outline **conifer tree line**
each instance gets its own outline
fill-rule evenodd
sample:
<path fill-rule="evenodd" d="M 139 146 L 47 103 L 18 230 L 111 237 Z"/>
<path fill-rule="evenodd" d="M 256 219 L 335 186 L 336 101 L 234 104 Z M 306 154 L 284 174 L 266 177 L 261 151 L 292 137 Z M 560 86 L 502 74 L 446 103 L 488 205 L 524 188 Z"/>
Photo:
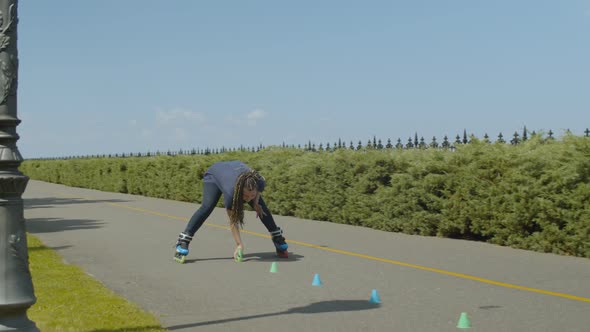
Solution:
<path fill-rule="evenodd" d="M 447 149 L 454 150 L 458 145 L 469 144 L 472 140 L 477 139 L 473 134 L 469 135 L 465 129 L 462 135 L 458 134 L 452 139 L 445 135 L 440 143 L 435 136 L 428 141 L 422 136 L 419 138 L 417 133 L 412 137 L 408 137 L 407 141 L 403 141 L 399 137 L 395 143 L 390 139 L 383 141 L 374 136 L 364 144 L 359 140 L 356 144 L 352 141 L 346 142 L 339 138 L 335 143 L 316 143 L 309 141 L 303 145 L 288 145 L 283 142 L 280 146 L 283 148 L 300 149 L 306 151 L 334 151 L 339 149 L 360 150 L 375 149 L 373 150 L 392 149 Z M 29 159 L 64 159 L 87 158 L 114 158 L 137 157 L 148 157 L 164 155 L 170 156 L 183 155 L 205 155 L 239 151 L 242 152 L 258 152 L 264 149 L 265 145 L 259 144 L 258 146 L 226 148 L 227 147 L 215 148 L 206 147 L 204 148 L 180 149 L 175 151 L 171 150 L 150 152 L 123 153 L 69 156 L 63 157 L 50 157 L 28 158 Z M 489 143 L 495 143 L 516 145 L 526 141 L 531 137 L 542 135 L 544 139 L 551 140 L 555 139 L 553 130 L 549 130 L 547 135 L 537 134 L 535 131 L 529 132 L 525 126 L 520 135 L 516 130 L 508 141 L 501 132 L 499 133 L 495 141 L 492 141 L 488 135 L 484 134 L 482 141 Z M 590 129 L 586 128 L 583 134 L 586 138 L 590 136 Z M 567 133 L 571 134 L 568 129 Z"/>

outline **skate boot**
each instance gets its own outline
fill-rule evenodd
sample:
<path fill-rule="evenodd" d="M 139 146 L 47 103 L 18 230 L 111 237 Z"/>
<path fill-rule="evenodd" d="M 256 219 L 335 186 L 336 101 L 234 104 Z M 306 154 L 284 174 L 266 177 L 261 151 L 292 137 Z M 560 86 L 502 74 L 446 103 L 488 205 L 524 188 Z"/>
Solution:
<path fill-rule="evenodd" d="M 193 238 L 184 232 L 181 232 L 175 247 L 176 247 L 176 251 L 175 253 L 174 260 L 182 264 L 185 262 L 186 256 L 187 256 L 189 252 L 188 247 L 192 239 Z"/>
<path fill-rule="evenodd" d="M 285 240 L 285 239 L 282 235 L 283 233 L 281 228 L 279 227 L 276 231 L 270 232 L 271 236 L 272 236 L 272 240 L 275 246 L 277 254 L 280 258 L 288 258 L 288 245 Z"/>

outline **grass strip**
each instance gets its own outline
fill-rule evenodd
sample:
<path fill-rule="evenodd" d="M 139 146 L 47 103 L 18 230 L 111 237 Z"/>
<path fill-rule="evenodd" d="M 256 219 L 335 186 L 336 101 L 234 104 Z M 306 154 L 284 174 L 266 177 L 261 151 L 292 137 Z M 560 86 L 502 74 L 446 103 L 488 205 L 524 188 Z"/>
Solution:
<path fill-rule="evenodd" d="M 80 267 L 64 263 L 62 258 L 54 251 L 46 246 L 37 238 L 29 234 L 27 236 L 30 268 L 37 302 L 27 312 L 28 317 L 35 322 L 38 328 L 44 332 L 140 332 L 157 332 L 164 331 L 156 317 L 144 311 L 136 305 L 119 296 L 83 271 Z"/>

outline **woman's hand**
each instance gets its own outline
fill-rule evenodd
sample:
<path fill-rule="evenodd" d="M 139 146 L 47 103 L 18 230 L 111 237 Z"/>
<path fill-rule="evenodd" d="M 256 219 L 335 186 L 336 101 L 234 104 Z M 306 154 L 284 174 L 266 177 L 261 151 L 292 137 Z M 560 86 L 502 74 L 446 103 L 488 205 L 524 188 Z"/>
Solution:
<path fill-rule="evenodd" d="M 262 209 L 262 207 L 258 204 L 257 203 L 253 205 L 253 207 L 256 212 L 256 217 L 262 219 L 266 214 Z"/>
<path fill-rule="evenodd" d="M 253 202 L 253 207 L 256 212 L 256 217 L 261 219 L 266 215 L 259 204 L 260 196 L 261 198 L 260 192 L 258 192 Z"/>

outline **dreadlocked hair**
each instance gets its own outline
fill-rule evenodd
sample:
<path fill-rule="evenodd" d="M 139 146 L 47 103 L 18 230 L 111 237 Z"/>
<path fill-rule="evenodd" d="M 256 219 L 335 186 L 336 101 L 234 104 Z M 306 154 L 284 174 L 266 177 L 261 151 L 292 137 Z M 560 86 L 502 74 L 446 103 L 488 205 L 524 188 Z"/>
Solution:
<path fill-rule="evenodd" d="M 244 221 L 244 203 L 243 194 L 244 190 L 258 190 L 258 182 L 263 178 L 258 172 L 254 170 L 250 170 L 242 173 L 237 178 L 234 190 L 232 202 L 232 208 L 229 214 L 230 221 L 230 225 L 234 227 L 237 226 L 243 227 Z"/>

